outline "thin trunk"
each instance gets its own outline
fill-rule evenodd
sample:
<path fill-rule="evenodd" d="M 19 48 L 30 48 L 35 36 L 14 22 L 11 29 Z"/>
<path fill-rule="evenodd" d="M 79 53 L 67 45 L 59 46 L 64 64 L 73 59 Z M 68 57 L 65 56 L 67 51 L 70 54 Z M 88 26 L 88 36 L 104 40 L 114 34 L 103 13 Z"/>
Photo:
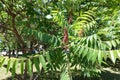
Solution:
<path fill-rule="evenodd" d="M 15 16 L 12 16 L 12 23 L 13 31 L 15 34 L 17 38 L 17 40 L 18 40 L 24 54 L 25 52 L 25 50 L 24 50 L 26 46 L 25 45 L 24 40 L 23 42 L 22 35 L 21 37 L 15 26 Z"/>
<path fill-rule="evenodd" d="M 8 56 L 10 59 L 11 55 L 11 51 L 9 46 Z"/>

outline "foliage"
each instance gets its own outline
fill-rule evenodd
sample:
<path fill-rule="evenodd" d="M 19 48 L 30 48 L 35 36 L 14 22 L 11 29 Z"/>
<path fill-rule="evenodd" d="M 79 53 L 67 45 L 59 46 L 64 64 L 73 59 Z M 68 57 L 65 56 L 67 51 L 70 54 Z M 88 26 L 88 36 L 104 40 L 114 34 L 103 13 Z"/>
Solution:
<path fill-rule="evenodd" d="M 16 74 L 16 69 L 19 65 L 20 63 L 20 70 L 22 75 L 27 68 L 27 74 L 32 75 L 33 73 L 33 67 L 34 65 L 39 75 L 44 69 L 44 74 L 45 73 L 55 71 L 59 71 L 61 72 L 60 79 L 63 80 L 71 80 L 72 78 L 72 71 L 73 69 L 77 70 L 81 70 L 80 75 L 86 77 L 92 77 L 97 76 L 99 75 L 95 73 L 100 73 L 101 68 L 101 64 L 109 57 L 114 64 L 117 61 L 115 60 L 120 58 L 120 38 L 119 40 L 120 34 L 120 25 L 119 27 L 120 22 L 119 13 L 120 13 L 119 6 L 115 7 L 117 5 L 119 5 L 119 0 L 114 1 L 114 0 L 109 1 L 105 0 L 93 0 L 89 1 L 83 0 L 52 0 L 48 1 L 44 0 L 16 0 L 18 1 L 11 0 L 9 1 L 5 0 L 1 0 L 0 3 L 1 8 L 0 9 L 0 14 L 1 12 L 0 19 L 0 30 L 1 34 L 5 34 L 5 36 L 1 35 L 0 34 L 3 43 L 4 40 L 6 43 L 1 45 L 5 45 L 10 49 L 8 50 L 14 49 L 23 50 L 24 55 L 17 57 L 19 58 L 8 58 L 4 56 L 0 56 L 0 67 L 7 65 L 7 72 L 12 69 L 11 73 L 12 71 L 13 78 Z M 44 49 L 45 50 L 39 52 L 38 54 L 31 55 L 28 50 L 24 52 L 23 48 L 24 49 L 33 49 L 36 44 L 40 45 L 40 44 L 48 46 Z M 67 28 L 69 36 L 69 41 L 67 45 L 66 45 L 62 43 L 63 33 L 64 28 Z M 63 46 L 68 46 L 67 49 L 62 49 L 65 47 Z M 27 52 L 29 54 L 25 56 L 24 56 Z M 4 46 L 0 46 L 2 48 L 4 48 Z M 66 50 L 69 49 L 69 51 Z"/>

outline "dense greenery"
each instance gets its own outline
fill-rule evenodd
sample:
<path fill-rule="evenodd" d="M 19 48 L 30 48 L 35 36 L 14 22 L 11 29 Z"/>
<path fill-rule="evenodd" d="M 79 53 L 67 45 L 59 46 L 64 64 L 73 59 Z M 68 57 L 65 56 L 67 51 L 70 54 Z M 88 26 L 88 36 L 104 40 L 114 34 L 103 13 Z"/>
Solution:
<path fill-rule="evenodd" d="M 37 70 L 38 74 L 45 73 L 45 74 L 49 73 L 53 73 L 59 71 L 60 73 L 58 77 L 62 80 L 71 80 L 74 72 L 78 72 L 79 76 L 90 77 L 98 76 L 102 68 L 101 64 L 105 62 L 107 58 L 110 58 L 113 63 L 115 63 L 116 59 L 120 59 L 120 22 L 120 1 L 118 0 L 62 0 L 8 0 L 0 0 L 0 49 L 6 49 L 9 54 L 9 58 L 5 56 L 0 56 L 0 67 L 7 65 L 6 70 L 12 72 L 13 78 L 17 75 L 16 72 L 16 68 L 20 65 L 21 74 L 24 74 L 24 79 L 26 80 L 26 74 L 33 75 L 33 66 L 35 66 Z M 19 51 L 19 50 L 23 52 L 23 55 L 21 55 L 16 58 L 10 54 L 10 50 L 15 50 Z M 40 45 L 44 45 L 44 49 L 36 54 L 31 54 L 31 52 L 34 48 L 38 50 Z"/>

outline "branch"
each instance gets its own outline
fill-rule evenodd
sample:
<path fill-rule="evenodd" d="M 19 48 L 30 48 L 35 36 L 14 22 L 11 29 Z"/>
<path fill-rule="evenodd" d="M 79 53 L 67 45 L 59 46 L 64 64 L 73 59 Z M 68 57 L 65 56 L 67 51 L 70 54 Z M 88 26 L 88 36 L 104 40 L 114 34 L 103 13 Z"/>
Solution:
<path fill-rule="evenodd" d="M 8 30 L 13 31 L 11 28 L 7 27 L 4 23 L 0 23 L 0 28 L 3 28 L 4 30 L 4 28 Z"/>

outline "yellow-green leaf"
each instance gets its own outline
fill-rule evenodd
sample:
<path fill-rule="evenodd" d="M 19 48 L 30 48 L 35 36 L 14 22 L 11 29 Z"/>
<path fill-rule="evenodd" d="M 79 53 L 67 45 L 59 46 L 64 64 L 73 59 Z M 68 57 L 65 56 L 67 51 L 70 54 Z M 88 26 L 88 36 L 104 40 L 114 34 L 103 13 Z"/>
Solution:
<path fill-rule="evenodd" d="M 11 66 L 11 60 L 10 58 L 7 64 L 7 72 L 8 72 Z"/>
<path fill-rule="evenodd" d="M 40 55 L 39 59 L 45 71 L 47 70 L 46 63 L 45 59 L 44 59 L 43 55 Z"/>
<path fill-rule="evenodd" d="M 110 51 L 110 58 L 115 65 L 116 58 L 115 53 L 114 55 L 113 51 Z"/>
<path fill-rule="evenodd" d="M 0 63 L 0 67 L 2 67 L 4 65 L 6 58 L 3 58 Z"/>
<path fill-rule="evenodd" d="M 32 73 L 32 63 L 30 59 L 28 59 L 27 62 L 27 69 L 30 76 Z"/>
<path fill-rule="evenodd" d="M 12 76 L 14 76 L 16 72 L 17 64 L 18 66 L 18 61 L 16 59 L 13 64 L 12 71 Z"/>

